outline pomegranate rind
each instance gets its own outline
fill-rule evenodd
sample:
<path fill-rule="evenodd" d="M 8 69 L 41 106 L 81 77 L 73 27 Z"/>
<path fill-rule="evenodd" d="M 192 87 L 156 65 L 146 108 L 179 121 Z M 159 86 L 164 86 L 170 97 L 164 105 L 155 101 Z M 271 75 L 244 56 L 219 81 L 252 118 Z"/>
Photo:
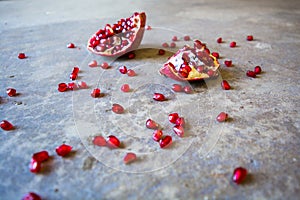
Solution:
<path fill-rule="evenodd" d="M 117 41 L 119 42 L 114 42 L 112 47 L 109 48 L 102 51 L 96 48 L 100 45 L 99 44 L 95 46 L 92 45 L 91 42 L 93 38 L 97 37 L 97 32 L 101 30 L 101 29 L 96 32 L 88 41 L 87 48 L 88 50 L 97 55 L 109 57 L 119 57 L 131 51 L 136 50 L 139 46 L 142 40 L 144 34 L 146 21 L 146 14 L 143 12 L 139 13 L 135 13 L 129 18 L 133 18 L 136 23 L 136 27 L 132 28 L 129 30 L 127 30 L 127 32 L 132 31 L 134 31 L 134 36 L 131 43 L 130 41 L 126 46 L 121 49 L 114 52 L 113 51 L 114 48 L 119 45 L 122 40 L 122 36 L 124 33 L 115 34 L 110 37 L 106 38 L 107 39 L 112 38 L 116 39 L 113 41 Z M 110 28 L 110 31 L 114 32 L 112 28 Z"/>
<path fill-rule="evenodd" d="M 219 75 L 217 71 L 220 65 L 217 58 L 210 54 L 207 49 L 205 45 L 198 40 L 194 40 L 194 47 L 189 47 L 191 46 L 186 45 L 181 49 L 180 49 L 171 57 L 168 60 L 164 65 L 159 71 L 161 74 L 178 81 L 193 81 L 205 79 L 215 77 Z M 183 62 L 187 62 L 191 69 L 187 77 L 183 77 L 178 71 Z M 188 54 L 190 61 L 186 61 L 182 58 Z M 205 69 L 201 72 L 197 71 L 197 67 L 202 67 Z M 211 69 L 214 73 L 213 75 L 209 75 L 207 72 Z"/>

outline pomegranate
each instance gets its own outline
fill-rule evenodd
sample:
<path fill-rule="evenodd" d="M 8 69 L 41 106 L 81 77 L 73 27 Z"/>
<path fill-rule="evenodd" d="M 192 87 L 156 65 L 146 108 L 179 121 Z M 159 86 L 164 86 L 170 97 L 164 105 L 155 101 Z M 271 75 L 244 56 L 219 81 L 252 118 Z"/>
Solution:
<path fill-rule="evenodd" d="M 180 49 L 171 57 L 168 60 L 160 70 L 160 73 L 166 76 L 175 80 L 183 81 L 188 80 L 186 81 L 191 81 L 198 80 L 211 77 L 207 72 L 212 69 L 214 76 L 218 76 L 217 70 L 220 66 L 218 61 L 215 57 L 208 53 L 209 51 L 204 44 L 203 44 L 198 40 L 194 40 L 194 47 L 189 47 L 191 46 L 186 45 L 181 49 Z"/>
<path fill-rule="evenodd" d="M 99 30 L 89 39 L 87 47 L 89 51 L 97 55 L 114 57 L 121 56 L 137 48 L 141 42 L 144 33 L 146 20 L 146 15 L 143 11 L 142 13 L 135 12 L 131 17 L 127 18 L 121 19 L 116 23 L 112 25 L 106 24 L 104 28 Z"/>

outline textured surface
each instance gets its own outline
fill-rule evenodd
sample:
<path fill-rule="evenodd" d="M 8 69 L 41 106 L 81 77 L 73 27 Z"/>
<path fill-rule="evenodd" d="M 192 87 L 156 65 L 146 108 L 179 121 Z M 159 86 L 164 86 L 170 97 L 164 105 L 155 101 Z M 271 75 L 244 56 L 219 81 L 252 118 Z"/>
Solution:
<path fill-rule="evenodd" d="M 0 199 L 20 199 L 25 192 L 34 191 L 46 199 L 119 199 L 123 197 L 131 199 L 297 199 L 300 193 L 300 108 L 299 54 L 300 46 L 300 4 L 298 0 L 278 1 L 213 1 L 173 1 L 171 5 L 165 1 L 158 4 L 154 1 L 131 2 L 127 1 L 116 1 L 113 6 L 107 1 L 73 1 L 65 2 L 57 1 L 45 2 L 31 0 L 27 1 L 0 1 L 0 101 L 0 120 L 7 119 L 16 126 L 16 130 L 8 132 L 0 130 Z M 218 51 L 221 56 L 220 78 L 213 81 L 192 84 L 196 92 L 191 95 L 177 94 L 173 96 L 170 92 L 170 101 L 157 108 L 155 103 L 146 99 L 139 99 L 140 91 L 148 93 L 164 83 L 171 84 L 173 81 L 157 76 L 156 69 L 167 57 L 158 57 L 150 50 L 143 49 L 137 52 L 137 59 L 131 61 L 119 60 L 112 62 L 116 65 L 104 77 L 100 68 L 92 69 L 86 65 L 92 59 L 103 60 L 89 54 L 85 48 L 86 41 L 98 26 L 129 15 L 135 11 L 146 11 L 149 25 L 156 27 L 152 33 L 158 30 L 162 35 L 156 36 L 147 31 L 141 47 L 159 47 L 163 40 L 170 38 L 174 30 L 206 42 L 211 51 Z M 180 141 L 177 137 L 172 148 L 162 151 L 146 138 L 152 134 L 147 130 L 140 134 L 136 133 L 142 120 L 148 116 L 157 117 L 166 129 L 170 128 L 164 120 L 163 115 L 178 108 L 187 121 L 187 136 Z M 142 80 L 136 84 L 140 89 L 129 94 L 127 112 L 129 122 L 136 123 L 137 127 L 131 129 L 122 118 L 121 122 L 108 112 L 109 106 L 118 95 L 119 85 L 125 79 L 113 69 L 124 63 L 134 67 Z M 90 89 L 63 93 L 57 92 L 57 83 L 68 82 L 68 77 L 74 65 L 79 65 L 82 70 L 80 78 L 88 83 Z M 91 146 L 91 138 L 99 133 L 104 135 L 110 132 L 119 133 L 125 147 L 117 152 Z M 43 173 L 36 175 L 29 172 L 28 166 L 32 153 L 46 149 L 53 157 L 43 165 Z M 244 185 L 238 186 L 232 184 L 230 180 L 233 168 L 244 165 L 251 173 Z M 62 158 L 55 155 L 55 148 L 64 142 L 71 144 L 75 151 L 70 157 Z M 138 161 L 127 166 L 122 165 L 122 157 L 128 149 L 141 153 Z M 245 76 L 245 72 L 259 64 L 264 71 L 256 80 Z M 99 84 L 105 94 L 103 98 L 95 100 L 89 97 L 90 90 Z M 219 112 L 224 110 L 229 113 L 231 120 L 219 125 L 214 119 Z M 224 92 L 217 83 L 222 78 L 228 80 L 234 89 Z M 15 87 L 20 94 L 16 97 L 10 98 L 5 93 L 7 87 Z M 234 66 L 228 69 L 223 65 L 224 59 L 232 59 Z M 17 58 L 18 52 L 25 52 L 29 57 L 23 61 Z M 68 42 L 74 42 L 79 48 L 73 49 L 66 49 Z M 252 43 L 245 40 L 247 34 L 253 34 L 255 39 Z M 229 48 L 229 41 L 237 41 L 237 48 Z M 217 37 L 222 37 L 225 42 L 221 44 L 216 43 Z M 111 83 L 98 77 L 108 78 L 114 76 Z M 153 157 L 153 152 L 164 159 L 160 160 Z M 124 128 L 124 134 L 119 132 L 119 127 Z M 153 168 L 153 172 L 143 172 Z M 134 114 L 145 111 L 143 115 Z M 106 125 L 111 123 L 114 128 Z M 167 88 L 160 89 L 169 92 Z M 156 115 L 161 110 L 162 115 Z"/>

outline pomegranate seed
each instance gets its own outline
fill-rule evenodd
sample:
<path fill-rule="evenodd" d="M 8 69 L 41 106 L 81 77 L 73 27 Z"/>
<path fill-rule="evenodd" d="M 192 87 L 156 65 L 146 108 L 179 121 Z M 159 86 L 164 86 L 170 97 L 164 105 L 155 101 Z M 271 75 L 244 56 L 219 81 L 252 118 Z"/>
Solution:
<path fill-rule="evenodd" d="M 158 129 L 159 127 L 159 126 L 154 120 L 150 119 L 149 118 L 146 122 L 146 127 L 149 129 Z"/>
<path fill-rule="evenodd" d="M 207 48 L 205 48 L 204 51 L 208 54 L 210 54 L 210 50 Z"/>
<path fill-rule="evenodd" d="M 134 52 L 130 52 L 128 55 L 128 58 L 131 59 L 135 58 L 135 56 L 136 56 Z"/>
<path fill-rule="evenodd" d="M 158 54 L 159 55 L 164 55 L 165 54 L 165 50 L 161 49 L 159 49 Z"/>
<path fill-rule="evenodd" d="M 184 131 L 183 127 L 179 125 L 175 125 L 173 128 L 173 130 L 175 133 L 176 134 L 180 137 L 183 137 L 184 135 Z"/>
<path fill-rule="evenodd" d="M 252 41 L 253 40 L 253 36 L 252 35 L 248 35 L 246 39 L 248 40 L 246 41 Z"/>
<path fill-rule="evenodd" d="M 43 150 L 45 151 L 41 151 L 33 154 L 32 157 L 33 160 L 40 163 L 48 160 L 50 157 L 47 151 Z"/>
<path fill-rule="evenodd" d="M 87 83 L 83 81 L 79 81 L 78 84 L 79 88 L 84 89 L 88 88 L 87 84 L 85 84 Z"/>
<path fill-rule="evenodd" d="M 101 92 L 99 88 L 95 88 L 95 90 L 94 88 L 91 94 L 91 95 L 93 98 L 97 98 L 101 96 L 101 93 L 99 92 Z"/>
<path fill-rule="evenodd" d="M 225 80 L 223 80 L 221 84 L 222 88 L 225 90 L 229 90 L 231 87 L 227 81 Z"/>
<path fill-rule="evenodd" d="M 168 43 L 164 42 L 162 45 L 162 47 L 167 48 L 169 47 Z"/>
<path fill-rule="evenodd" d="M 95 136 L 93 139 L 93 144 L 99 146 L 106 146 L 106 141 L 104 137 L 100 136 Z"/>
<path fill-rule="evenodd" d="M 204 67 L 203 66 L 199 66 L 195 69 L 200 73 L 202 73 L 204 71 Z"/>
<path fill-rule="evenodd" d="M 228 114 L 224 112 L 222 112 L 217 116 L 216 120 L 219 122 L 225 122 L 228 118 Z"/>
<path fill-rule="evenodd" d="M 217 39 L 217 43 L 222 43 L 222 37 L 220 37 Z"/>
<path fill-rule="evenodd" d="M 164 95 L 160 93 L 154 93 L 153 98 L 154 100 L 159 101 L 165 101 L 166 99 Z"/>
<path fill-rule="evenodd" d="M 124 92 L 129 92 L 130 90 L 130 86 L 128 84 L 124 84 L 121 86 L 121 90 Z"/>
<path fill-rule="evenodd" d="M 128 164 L 136 160 L 137 158 L 136 154 L 131 152 L 130 152 L 126 154 L 123 160 L 124 164 Z"/>
<path fill-rule="evenodd" d="M 177 36 L 173 36 L 172 39 L 172 41 L 178 41 L 178 40 Z"/>
<path fill-rule="evenodd" d="M 176 43 L 175 42 L 171 42 L 170 45 L 171 48 L 175 48 L 176 47 Z"/>
<path fill-rule="evenodd" d="M 230 43 L 230 47 L 232 48 L 236 47 L 236 41 L 235 43 L 234 41 Z"/>
<path fill-rule="evenodd" d="M 213 77 L 215 75 L 215 71 L 214 71 L 210 69 L 210 70 L 207 71 L 207 75 L 210 77 Z"/>
<path fill-rule="evenodd" d="M 8 96 L 12 97 L 17 95 L 16 90 L 17 89 L 11 88 L 7 88 L 6 92 Z"/>
<path fill-rule="evenodd" d="M 29 167 L 29 168 L 32 173 L 36 173 L 40 172 L 41 168 L 41 163 L 34 160 L 31 160 Z"/>
<path fill-rule="evenodd" d="M 159 143 L 161 148 L 165 148 L 169 146 L 170 144 L 171 146 L 172 141 L 172 137 L 168 135 L 164 137 L 159 141 Z"/>
<path fill-rule="evenodd" d="M 192 94 L 193 93 L 193 89 L 189 86 L 185 86 L 183 89 L 183 91 L 187 94 Z"/>
<path fill-rule="evenodd" d="M 256 73 L 253 71 L 248 70 L 246 73 L 247 76 L 250 77 L 255 78 L 256 77 Z"/>
<path fill-rule="evenodd" d="M 186 37 L 185 35 L 183 39 L 185 40 L 183 41 L 189 41 L 190 40 L 190 36 L 186 35 Z"/>
<path fill-rule="evenodd" d="M 172 90 L 175 92 L 182 92 L 183 89 L 181 85 L 179 84 L 173 84 L 172 86 Z"/>
<path fill-rule="evenodd" d="M 113 112 L 117 114 L 121 114 L 124 113 L 124 109 L 121 105 L 117 104 L 113 104 L 112 109 Z"/>
<path fill-rule="evenodd" d="M 119 68 L 120 73 L 122 74 L 126 74 L 127 72 L 127 67 L 125 66 L 123 66 Z"/>
<path fill-rule="evenodd" d="M 68 85 L 65 83 L 59 83 L 58 86 L 58 91 L 60 92 L 64 92 L 68 90 Z"/>
<path fill-rule="evenodd" d="M 98 64 L 96 60 L 91 61 L 88 65 L 90 66 L 88 67 L 97 67 Z"/>
<path fill-rule="evenodd" d="M 231 67 L 232 65 L 232 61 L 230 60 L 225 60 L 224 63 L 227 67 Z"/>
<path fill-rule="evenodd" d="M 236 183 L 236 184 L 240 184 L 246 179 L 247 175 L 247 169 L 246 169 L 242 167 L 239 167 L 235 169 L 234 170 L 232 178 L 232 181 Z"/>
<path fill-rule="evenodd" d="M 109 66 L 107 62 L 103 62 L 100 66 L 102 67 L 100 68 L 107 69 L 109 68 Z"/>
<path fill-rule="evenodd" d="M 19 53 L 18 56 L 19 59 L 25 59 L 26 57 L 25 53 Z"/>
<path fill-rule="evenodd" d="M 30 192 L 26 194 L 22 197 L 22 200 L 42 200 L 40 196 L 37 194 L 33 192 Z"/>
<path fill-rule="evenodd" d="M 262 70 L 260 66 L 256 66 L 254 69 L 255 74 L 260 74 Z"/>
<path fill-rule="evenodd" d="M 217 52 L 212 52 L 212 56 L 213 56 L 218 59 L 219 57 L 219 53 Z"/>
<path fill-rule="evenodd" d="M 10 122 L 6 120 L 2 120 L 0 123 L 0 126 L 3 130 L 8 131 L 15 129 L 14 128 L 14 127 Z"/>
<path fill-rule="evenodd" d="M 69 43 L 67 46 L 67 48 L 75 48 L 75 45 L 73 43 Z"/>
<path fill-rule="evenodd" d="M 155 130 L 153 133 L 152 137 L 154 141 L 159 142 L 161 140 L 163 135 L 163 131 L 161 130 Z"/>
<path fill-rule="evenodd" d="M 70 76 L 70 80 L 74 81 L 74 79 L 75 81 L 78 75 L 77 73 L 71 73 Z"/>
<path fill-rule="evenodd" d="M 183 117 L 178 117 L 176 120 L 175 124 L 179 126 L 180 126 L 184 127 L 185 123 L 185 121 Z"/>
<path fill-rule="evenodd" d="M 136 76 L 136 74 L 134 70 L 130 69 L 127 71 L 127 75 L 131 77 Z"/>
<path fill-rule="evenodd" d="M 171 123 L 175 124 L 177 119 L 179 118 L 179 117 L 178 113 L 172 113 L 170 114 L 169 114 L 168 118 Z"/>
<path fill-rule="evenodd" d="M 108 146 L 111 148 L 119 148 L 121 143 L 120 142 L 118 138 L 115 136 L 112 135 L 108 136 L 106 141 Z"/>
<path fill-rule="evenodd" d="M 152 27 L 148 25 L 146 28 L 146 30 L 152 30 Z"/>
<path fill-rule="evenodd" d="M 72 82 L 71 82 L 66 85 L 68 85 L 68 89 L 71 90 L 77 89 L 78 88 L 76 83 Z"/>
<path fill-rule="evenodd" d="M 64 157 L 68 155 L 71 151 L 72 150 L 72 146 L 64 144 L 60 145 L 60 146 L 56 148 L 56 151 L 57 155 Z"/>

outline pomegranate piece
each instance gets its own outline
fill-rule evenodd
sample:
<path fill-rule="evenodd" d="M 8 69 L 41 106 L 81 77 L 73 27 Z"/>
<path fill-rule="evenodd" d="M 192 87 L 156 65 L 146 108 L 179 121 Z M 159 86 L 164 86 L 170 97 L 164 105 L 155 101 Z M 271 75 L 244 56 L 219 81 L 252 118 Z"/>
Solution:
<path fill-rule="evenodd" d="M 126 74 L 127 72 L 127 67 L 126 66 L 123 66 L 119 67 L 119 70 L 121 74 Z"/>
<path fill-rule="evenodd" d="M 149 129 L 154 129 L 154 130 L 159 128 L 159 126 L 154 120 L 150 119 L 149 118 L 146 122 L 146 127 Z"/>
<path fill-rule="evenodd" d="M 121 114 L 124 113 L 124 109 L 121 105 L 117 104 L 113 104 L 112 109 L 113 112 L 117 114 Z"/>
<path fill-rule="evenodd" d="M 224 79 L 221 83 L 222 88 L 225 90 L 230 90 L 231 88 L 231 87 L 227 81 L 225 80 Z"/>
<path fill-rule="evenodd" d="M 256 73 L 254 71 L 248 70 L 246 73 L 247 76 L 249 77 L 256 78 Z"/>
<path fill-rule="evenodd" d="M 158 54 L 159 55 L 164 55 L 165 54 L 165 50 L 161 49 L 159 49 Z"/>
<path fill-rule="evenodd" d="M 242 167 L 237 167 L 239 168 L 234 169 L 232 177 L 232 181 L 236 183 L 236 184 L 240 184 L 246 179 L 248 171 L 247 173 L 247 169 L 246 169 Z"/>
<path fill-rule="evenodd" d="M 102 67 L 100 68 L 107 69 L 109 68 L 109 64 L 107 62 L 103 62 L 100 66 Z"/>
<path fill-rule="evenodd" d="M 19 53 L 18 56 L 19 59 L 24 59 L 28 57 L 24 54 L 26 53 Z"/>
<path fill-rule="evenodd" d="M 159 144 L 161 148 L 165 148 L 171 145 L 172 141 L 172 137 L 170 135 L 166 135 L 166 136 L 162 138 L 159 142 Z"/>
<path fill-rule="evenodd" d="M 176 47 L 176 43 L 175 42 L 171 42 L 170 45 L 171 48 L 175 48 Z"/>
<path fill-rule="evenodd" d="M 60 92 L 64 92 L 68 90 L 68 85 L 65 83 L 59 83 L 58 86 L 58 91 Z"/>
<path fill-rule="evenodd" d="M 190 40 L 190 36 L 186 35 L 186 37 L 185 35 L 183 39 L 185 40 L 183 41 L 189 41 Z"/>
<path fill-rule="evenodd" d="M 175 122 L 176 125 L 184 127 L 185 123 L 185 121 L 183 117 L 178 117 Z"/>
<path fill-rule="evenodd" d="M 236 42 L 232 41 L 234 42 L 231 42 L 229 46 L 232 48 L 236 47 Z"/>
<path fill-rule="evenodd" d="M 88 63 L 89 67 L 97 67 L 98 65 L 97 61 L 96 60 L 92 60 L 92 61 Z"/>
<path fill-rule="evenodd" d="M 137 158 L 136 154 L 131 152 L 130 152 L 128 153 L 127 153 L 123 159 L 124 164 L 129 164 L 136 160 Z"/>
<path fill-rule="evenodd" d="M 29 168 L 32 173 L 39 173 L 41 170 L 41 163 L 36 161 L 32 159 L 29 165 Z"/>
<path fill-rule="evenodd" d="M 127 84 L 123 84 L 121 87 L 121 91 L 126 92 L 130 92 L 130 86 Z"/>
<path fill-rule="evenodd" d="M 253 35 L 249 35 L 246 37 L 247 41 L 253 41 Z"/>
<path fill-rule="evenodd" d="M 231 67 L 232 65 L 232 61 L 230 60 L 225 60 L 224 63 L 226 67 Z"/>
<path fill-rule="evenodd" d="M 0 123 L 1 130 L 2 129 L 6 131 L 9 131 L 14 129 L 14 127 L 10 122 L 6 120 L 2 120 Z"/>
<path fill-rule="evenodd" d="M 130 69 L 128 69 L 127 74 L 127 75 L 131 77 L 136 76 L 136 74 L 134 70 Z"/>
<path fill-rule="evenodd" d="M 191 46 L 186 45 L 181 49 L 180 49 L 171 57 L 168 60 L 160 70 L 160 73 L 166 76 L 175 80 L 184 81 L 193 81 L 202 79 L 206 78 L 210 78 L 209 74 L 206 73 L 210 70 L 216 72 L 220 65 L 215 57 L 208 53 L 209 51 L 204 44 L 203 44 L 198 40 L 194 40 L 194 47 L 189 47 Z M 214 73 L 215 76 L 219 73 Z"/>
<path fill-rule="evenodd" d="M 99 88 L 97 88 L 93 89 L 93 91 L 91 92 L 91 96 L 94 98 L 97 98 L 101 96 L 101 93 L 99 92 L 101 92 Z"/>
<path fill-rule="evenodd" d="M 108 147 L 113 148 L 119 148 L 121 144 L 119 140 L 116 136 L 112 135 L 111 135 L 107 137 L 106 142 Z"/>
<path fill-rule="evenodd" d="M 216 118 L 217 121 L 220 122 L 225 122 L 228 118 L 228 114 L 224 112 L 221 112 Z"/>
<path fill-rule="evenodd" d="M 69 43 L 67 46 L 67 48 L 75 48 L 75 45 L 73 43 Z"/>
<path fill-rule="evenodd" d="M 262 70 L 260 66 L 256 66 L 254 69 L 255 74 L 260 74 Z"/>
<path fill-rule="evenodd" d="M 159 101 L 165 101 L 166 99 L 164 95 L 160 93 L 154 93 L 153 98 L 154 100 Z"/>
<path fill-rule="evenodd" d="M 183 137 L 184 135 L 184 131 L 183 127 L 179 125 L 175 125 L 173 128 L 174 133 L 178 135 L 179 137 Z"/>
<path fill-rule="evenodd" d="M 40 196 L 37 194 L 33 192 L 30 192 L 26 194 L 22 197 L 22 200 L 42 200 Z"/>
<path fill-rule="evenodd" d="M 12 88 L 7 88 L 6 92 L 8 96 L 12 97 L 17 95 L 16 89 Z"/>
<path fill-rule="evenodd" d="M 182 86 L 179 84 L 173 84 L 172 86 L 172 90 L 175 92 L 182 92 L 183 90 Z"/>
<path fill-rule="evenodd" d="M 172 41 L 178 41 L 178 40 L 177 36 L 173 36 L 172 39 Z"/>
<path fill-rule="evenodd" d="M 212 56 L 213 56 L 217 59 L 219 59 L 219 53 L 217 52 L 212 52 Z"/>
<path fill-rule="evenodd" d="M 169 121 L 170 122 L 174 124 L 176 123 L 176 121 L 179 117 L 178 113 L 171 113 L 171 115 L 170 113 L 168 117 Z"/>
<path fill-rule="evenodd" d="M 130 59 L 134 59 L 136 55 L 135 54 L 134 52 L 130 52 L 128 55 L 129 60 Z"/>
<path fill-rule="evenodd" d="M 87 46 L 88 50 L 97 55 L 114 57 L 121 56 L 131 51 L 136 49 L 140 44 L 144 34 L 146 19 L 146 14 L 143 12 L 139 13 L 135 12 L 131 17 L 127 18 L 121 19 L 112 25 L 106 23 L 105 27 L 99 30 L 93 35 L 91 37 L 88 42 Z"/>
<path fill-rule="evenodd" d="M 217 39 L 217 43 L 222 43 L 222 37 L 220 37 Z"/>
<path fill-rule="evenodd" d="M 61 145 L 56 148 L 56 151 L 57 155 L 64 157 L 68 155 L 71 151 L 72 150 L 72 146 L 64 144 Z"/>
<path fill-rule="evenodd" d="M 192 94 L 193 93 L 193 89 L 189 86 L 184 86 L 183 91 L 187 94 Z"/>
<path fill-rule="evenodd" d="M 32 157 L 33 160 L 40 163 L 48 160 L 50 157 L 47 151 L 43 150 L 45 151 L 41 151 L 33 154 Z"/>
<path fill-rule="evenodd" d="M 167 48 L 169 47 L 169 44 L 165 42 L 162 44 L 162 47 Z"/>
<path fill-rule="evenodd" d="M 79 81 L 78 83 L 78 87 L 82 89 L 85 89 L 89 87 L 87 85 L 86 82 L 83 81 Z"/>
<path fill-rule="evenodd" d="M 157 142 L 158 142 L 162 139 L 163 135 L 163 131 L 161 130 L 155 130 L 152 135 L 152 139 Z"/>
<path fill-rule="evenodd" d="M 95 136 L 93 139 L 93 144 L 97 146 L 106 146 L 106 141 L 104 137 L 102 136 Z"/>

